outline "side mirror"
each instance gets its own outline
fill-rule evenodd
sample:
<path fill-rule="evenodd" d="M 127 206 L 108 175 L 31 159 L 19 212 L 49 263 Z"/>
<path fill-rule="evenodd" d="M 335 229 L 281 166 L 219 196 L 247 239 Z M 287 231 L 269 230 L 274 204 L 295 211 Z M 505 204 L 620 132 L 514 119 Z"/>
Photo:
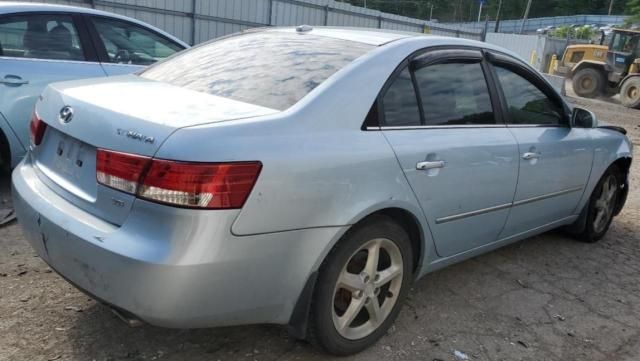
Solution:
<path fill-rule="evenodd" d="M 597 128 L 598 124 L 596 115 L 592 112 L 588 110 L 581 108 L 576 107 L 573 111 L 571 119 L 571 126 L 578 128 Z"/>

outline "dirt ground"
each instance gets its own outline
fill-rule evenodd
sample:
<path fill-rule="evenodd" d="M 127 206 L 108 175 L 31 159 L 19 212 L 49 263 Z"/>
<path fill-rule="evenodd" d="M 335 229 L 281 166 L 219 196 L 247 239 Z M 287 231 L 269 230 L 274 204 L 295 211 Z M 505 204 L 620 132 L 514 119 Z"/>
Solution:
<path fill-rule="evenodd" d="M 636 162 L 632 171 L 632 190 L 625 209 L 614 222 L 608 235 L 598 244 L 582 244 L 555 231 L 535 237 L 429 275 L 415 284 L 397 321 L 388 334 L 373 348 L 345 360 L 419 360 L 423 361 L 470 360 L 628 360 L 640 361 L 640 191 L 640 168 Z M 130 328 L 120 321 L 106 308 L 79 292 L 50 270 L 34 253 L 24 240 L 16 223 L 0 229 L 0 360 L 40 361 L 44 360 L 331 360 L 305 343 L 289 339 L 283 327 L 269 325 L 197 330 L 169 330 L 146 326 Z M 640 112 L 602 101 L 573 100 L 597 113 L 600 118 L 625 127 L 636 146 L 635 156 L 640 159 Z M 3 175 L 0 180 L 3 189 L 0 207 L 11 207 L 8 192 L 9 175 Z"/>

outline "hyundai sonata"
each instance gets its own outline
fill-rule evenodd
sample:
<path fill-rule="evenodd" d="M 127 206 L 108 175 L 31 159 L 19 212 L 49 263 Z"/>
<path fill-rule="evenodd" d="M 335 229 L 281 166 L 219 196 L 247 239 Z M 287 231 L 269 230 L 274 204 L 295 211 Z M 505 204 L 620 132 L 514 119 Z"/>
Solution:
<path fill-rule="evenodd" d="M 434 270 L 563 225 L 580 239 L 591 243 L 602 238 L 625 202 L 632 149 L 623 129 L 598 125 L 593 113 L 582 109 L 571 110 L 541 75 L 511 53 L 493 45 L 468 40 L 400 33 L 301 26 L 250 31 L 200 45 L 133 75 L 100 80 L 85 80 L 52 84 L 42 94 L 32 118 L 30 154 L 13 173 L 15 208 L 27 238 L 43 260 L 70 282 L 116 310 L 128 320 L 140 320 L 158 326 L 187 328 L 258 323 L 288 324 L 293 335 L 310 339 L 332 354 L 357 353 L 380 338 L 396 318 L 412 281 Z"/>

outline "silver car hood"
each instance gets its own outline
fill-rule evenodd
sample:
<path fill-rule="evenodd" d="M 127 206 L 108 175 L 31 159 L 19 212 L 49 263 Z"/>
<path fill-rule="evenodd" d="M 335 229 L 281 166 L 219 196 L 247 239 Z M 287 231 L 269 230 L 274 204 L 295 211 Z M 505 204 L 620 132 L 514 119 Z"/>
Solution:
<path fill-rule="evenodd" d="M 37 111 L 49 126 L 55 127 L 62 132 L 96 147 L 111 149 L 145 155 L 153 155 L 165 139 L 177 129 L 196 125 L 262 116 L 277 113 L 276 110 L 190 90 L 146 79 L 133 75 L 127 75 L 111 78 L 54 83 L 45 90 L 37 106 Z M 60 120 L 61 109 L 69 105 L 73 110 L 73 119 L 67 123 Z"/>

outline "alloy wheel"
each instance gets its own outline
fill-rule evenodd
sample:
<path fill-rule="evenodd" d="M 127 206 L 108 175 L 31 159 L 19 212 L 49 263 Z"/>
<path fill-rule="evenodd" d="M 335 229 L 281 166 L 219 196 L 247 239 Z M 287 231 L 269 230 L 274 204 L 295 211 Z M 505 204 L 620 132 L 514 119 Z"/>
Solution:
<path fill-rule="evenodd" d="M 389 239 L 379 238 L 366 242 L 357 251 L 353 253 L 340 273 L 334 290 L 333 307 L 333 323 L 338 333 L 343 337 L 350 340 L 358 340 L 371 334 L 384 322 L 392 311 L 398 299 L 403 280 L 403 260 L 400 250 L 396 244 Z"/>
<path fill-rule="evenodd" d="M 602 184 L 601 192 L 595 203 L 595 217 L 593 223 L 593 228 L 596 233 L 602 232 L 607 226 L 613 215 L 616 197 L 618 190 L 617 178 L 611 173 Z"/>

